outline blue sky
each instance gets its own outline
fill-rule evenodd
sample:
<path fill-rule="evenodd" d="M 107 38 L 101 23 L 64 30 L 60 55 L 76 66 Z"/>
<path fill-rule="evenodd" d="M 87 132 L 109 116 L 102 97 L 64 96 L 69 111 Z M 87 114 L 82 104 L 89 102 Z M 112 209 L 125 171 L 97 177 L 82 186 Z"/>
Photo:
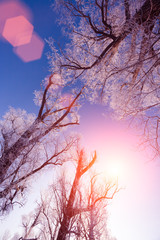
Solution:
<path fill-rule="evenodd" d="M 125 171 L 126 178 L 121 180 L 127 188 L 120 192 L 109 206 L 110 212 L 110 223 L 112 234 L 116 236 L 118 240 L 160 240 L 160 210 L 159 206 L 160 198 L 160 166 L 159 162 L 152 162 L 146 165 L 145 163 L 145 153 L 129 153 L 127 160 L 121 160 L 122 164 L 129 165 L 126 173 Z M 0 94 L 0 113 L 1 117 L 7 111 L 9 106 L 25 109 L 28 112 L 32 113 L 38 110 L 33 101 L 33 90 L 40 89 L 41 82 L 49 73 L 49 67 L 46 55 L 49 50 L 47 43 L 45 43 L 43 53 L 41 59 L 27 63 L 23 62 L 13 51 L 13 47 L 8 42 L 0 41 L 0 79 L 1 83 Z M 80 127 L 81 131 L 84 136 L 84 145 L 92 152 L 96 147 L 102 158 L 106 159 L 107 153 L 106 146 L 111 147 L 110 142 L 117 142 L 118 148 L 124 141 L 124 145 L 133 143 L 131 138 L 124 134 L 124 127 L 114 123 L 102 117 L 102 107 L 87 104 L 82 112 L 81 124 Z M 57 41 L 61 40 L 65 41 L 65 38 L 62 38 L 60 27 L 56 23 L 56 18 L 55 14 L 51 8 L 52 1 L 48 0 L 21 0 L 20 2 L 25 4 L 30 9 L 32 16 L 32 23 L 37 34 L 44 40 L 51 36 Z M 5 223 L 5 227 L 12 223 L 14 213 L 12 213 L 12 218 Z M 92 139 L 97 139 L 93 143 Z M 119 151 L 115 149 L 113 151 Z"/>
<path fill-rule="evenodd" d="M 34 90 L 40 88 L 40 84 L 44 77 L 49 74 L 49 68 L 47 59 L 46 55 L 49 50 L 48 46 L 45 42 L 43 53 L 41 59 L 33 61 L 26 63 L 21 60 L 13 51 L 13 46 L 6 41 L 0 41 L 0 64 L 1 68 L 0 75 L 1 82 L 0 95 L 0 100 L 1 104 L 0 113 L 1 116 L 6 112 L 9 106 L 18 107 L 23 108 L 30 112 L 36 111 L 33 101 L 33 94 Z M 55 38 L 57 42 L 60 37 L 60 28 L 56 25 L 55 20 L 55 15 L 51 7 L 51 0 L 42 0 L 36 1 L 30 0 L 20 1 L 24 3 L 29 7 L 32 15 L 32 22 L 34 29 L 42 39 L 46 39 L 51 36 Z"/>

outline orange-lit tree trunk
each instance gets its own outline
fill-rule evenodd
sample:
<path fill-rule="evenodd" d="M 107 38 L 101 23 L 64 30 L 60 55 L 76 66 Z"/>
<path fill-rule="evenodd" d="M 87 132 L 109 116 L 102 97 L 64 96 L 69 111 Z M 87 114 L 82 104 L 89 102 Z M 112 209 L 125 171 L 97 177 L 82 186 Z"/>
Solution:
<path fill-rule="evenodd" d="M 84 168 L 83 165 L 83 151 L 81 151 L 80 154 L 78 161 L 77 170 L 76 168 L 76 173 L 72 187 L 70 193 L 68 201 L 63 217 L 60 228 L 58 232 L 57 240 L 65 240 L 66 238 L 66 236 L 69 232 L 69 227 L 71 219 L 71 218 L 77 214 L 77 209 L 74 208 L 74 201 L 75 203 L 76 194 L 78 187 L 79 181 L 82 175 L 90 169 L 94 163 L 96 159 L 96 152 L 93 158 L 89 164 Z M 81 212 L 81 209 L 80 210 Z"/>
<path fill-rule="evenodd" d="M 42 198 L 35 211 L 35 214 L 31 216 L 27 224 L 23 222 L 23 224 L 27 230 L 24 235 L 26 236 L 38 222 L 38 226 L 39 232 L 37 232 L 38 239 L 55 240 L 63 240 L 72 238 L 73 235 L 75 239 L 87 239 L 92 240 L 97 239 L 101 239 L 101 236 L 104 236 L 107 230 L 106 226 L 106 219 L 105 208 L 108 199 L 112 199 L 117 192 L 119 191 L 117 183 L 105 182 L 98 181 L 100 175 L 89 171 L 96 159 L 96 152 L 90 162 L 86 161 L 83 151 L 77 150 L 74 159 L 72 159 L 73 154 L 70 160 L 74 160 L 76 159 L 76 168 L 73 174 L 73 181 L 69 180 L 69 183 L 66 178 L 67 177 L 66 172 L 47 190 L 47 194 L 44 199 Z M 75 166 L 75 162 L 73 162 L 74 168 Z M 82 179 L 80 178 L 85 174 Z"/>

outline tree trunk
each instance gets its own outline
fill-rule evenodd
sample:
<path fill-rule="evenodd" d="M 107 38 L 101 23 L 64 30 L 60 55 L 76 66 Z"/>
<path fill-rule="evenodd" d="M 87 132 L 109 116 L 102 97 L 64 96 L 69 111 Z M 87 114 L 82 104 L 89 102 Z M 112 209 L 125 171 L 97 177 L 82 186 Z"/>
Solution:
<path fill-rule="evenodd" d="M 95 240 L 94 235 L 94 217 L 93 208 L 92 206 L 90 213 L 90 219 L 89 232 L 89 240 Z"/>
<path fill-rule="evenodd" d="M 67 236 L 70 221 L 71 217 L 70 219 L 67 215 L 65 215 L 61 224 L 60 228 L 58 232 L 57 240 L 65 240 L 66 238 L 66 234 Z"/>

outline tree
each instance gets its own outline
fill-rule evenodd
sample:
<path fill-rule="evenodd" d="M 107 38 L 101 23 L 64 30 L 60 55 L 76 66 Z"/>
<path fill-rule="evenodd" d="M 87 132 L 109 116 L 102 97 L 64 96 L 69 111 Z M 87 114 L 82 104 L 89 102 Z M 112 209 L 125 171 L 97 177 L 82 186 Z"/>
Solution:
<path fill-rule="evenodd" d="M 51 47 L 50 61 L 51 75 L 44 82 L 43 90 L 35 93 L 36 97 L 35 101 L 39 106 L 39 111 L 37 116 L 29 115 L 23 111 L 11 109 L 4 117 L 1 122 L 0 175 L 0 209 L 3 211 L 7 210 L 23 192 L 27 185 L 25 182 L 42 169 L 50 165 L 62 164 L 60 157 L 61 153 L 65 153 L 74 142 L 73 138 L 62 144 L 57 139 L 58 132 L 64 128 L 78 123 L 78 116 L 77 114 L 79 106 L 76 101 L 83 95 L 92 102 L 101 101 L 105 104 L 109 104 L 118 116 L 129 118 L 131 122 L 136 119 L 138 125 L 142 123 L 145 136 L 147 140 L 155 149 L 159 154 L 159 60 L 159 42 L 160 30 L 159 26 L 160 4 L 159 0 L 76 0 L 55 0 L 55 8 L 60 11 L 60 15 L 59 22 L 65 26 L 66 35 L 67 33 L 70 41 L 66 45 L 66 49 L 58 51 L 55 47 L 52 38 L 48 41 Z M 72 89 L 72 95 L 70 99 L 64 100 L 63 93 L 67 90 Z M 48 143 L 53 143 L 52 152 L 49 150 Z M 41 158 L 38 157 L 42 154 Z"/>
<path fill-rule="evenodd" d="M 64 160 L 67 159 L 66 153 L 77 140 L 73 136 L 69 137 L 62 137 L 60 131 L 68 126 L 78 124 L 78 117 L 77 112 L 79 107 L 77 103 L 78 98 L 81 96 L 83 89 L 76 93 L 73 93 L 70 99 L 65 97 L 63 90 L 67 83 L 62 79 L 60 75 L 54 73 L 49 76 L 51 77 L 45 79 L 44 84 L 44 90 L 38 91 L 35 92 L 35 101 L 39 106 L 39 110 L 38 115 L 28 114 L 23 110 L 16 110 L 12 108 L 5 115 L 3 119 L 0 123 L 1 136 L 0 137 L 1 142 L 0 153 L 0 211 L 3 213 L 8 210 L 14 203 L 19 202 L 18 198 L 22 198 L 26 188 L 28 187 L 28 182 L 32 176 L 48 166 L 62 165 Z"/>
<path fill-rule="evenodd" d="M 35 214 L 30 217 L 28 222 L 23 220 L 23 225 L 25 228 L 25 238 L 28 237 L 34 227 L 38 225 L 39 233 L 37 232 L 38 239 L 58 239 L 70 239 L 71 237 L 75 239 L 101 239 L 105 233 L 105 226 L 106 218 L 105 209 L 108 199 L 112 199 L 114 195 L 118 192 L 118 188 L 117 183 L 106 183 L 100 179 L 100 176 L 93 173 L 89 174 L 91 168 L 95 164 L 96 158 L 96 152 L 89 163 L 86 159 L 83 150 L 77 152 L 76 168 L 75 173 L 72 164 L 76 162 L 71 158 L 71 164 L 56 182 L 50 188 L 47 192 L 47 197 L 42 197 Z M 67 174 L 69 168 L 74 176 L 72 180 Z"/>
<path fill-rule="evenodd" d="M 116 116 L 129 119 L 132 124 L 135 119 L 135 123 L 143 126 L 143 132 L 146 138 L 159 154 L 159 124 L 160 120 L 159 109 L 159 99 L 160 51 L 159 47 L 160 35 L 160 1 L 156 0 L 88 0 L 80 0 L 76 1 L 72 0 L 56 0 L 54 6 L 61 16 L 59 22 L 64 25 L 64 29 L 70 41 L 66 45 L 66 49 L 59 56 L 55 50 L 53 40 L 50 41 L 52 51 L 51 58 L 51 67 L 61 72 L 63 76 L 67 77 L 68 79 L 80 82 L 86 86 L 85 92 L 87 97 L 92 101 L 100 101 L 110 106 L 114 111 Z"/>

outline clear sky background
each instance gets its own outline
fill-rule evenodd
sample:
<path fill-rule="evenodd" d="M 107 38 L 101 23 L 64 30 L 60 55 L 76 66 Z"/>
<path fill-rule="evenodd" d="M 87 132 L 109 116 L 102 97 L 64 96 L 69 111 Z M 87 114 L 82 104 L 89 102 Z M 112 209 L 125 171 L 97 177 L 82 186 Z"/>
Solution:
<path fill-rule="evenodd" d="M 108 208 L 109 214 L 109 226 L 113 235 L 119 240 L 160 240 L 160 162 L 156 161 L 147 163 L 147 155 L 150 152 L 136 152 L 134 147 L 138 140 L 131 132 L 126 133 L 124 124 L 119 124 L 111 120 L 109 116 L 104 117 L 102 114 L 104 110 L 101 106 L 86 104 L 81 110 L 81 122 L 80 126 L 77 130 L 84 136 L 84 144 L 87 150 L 92 151 L 97 148 L 98 155 L 101 160 L 101 166 L 109 165 L 109 158 L 122 166 L 122 170 L 119 179 L 121 186 L 126 187 L 115 196 L 114 201 L 110 201 Z M 7 110 L 9 106 L 25 109 L 28 113 L 37 112 L 37 107 L 33 104 L 34 90 L 39 89 L 41 82 L 49 73 L 49 68 L 46 55 L 49 50 L 49 48 L 45 40 L 51 36 L 58 41 L 66 41 L 62 37 L 60 29 L 56 24 L 56 18 L 55 14 L 51 8 L 52 1 L 48 0 L 22 0 L 18 2 L 24 3 L 32 16 L 32 22 L 35 32 L 44 40 L 44 47 L 42 55 L 40 59 L 26 63 L 21 60 L 13 51 L 13 46 L 4 40 L 0 40 L 0 80 L 1 84 L 0 91 L 0 112 L 1 118 Z M 22 208 L 18 213 L 14 212 L 0 225 L 0 239 L 5 229 L 11 229 L 15 228 L 15 223 L 18 219 L 15 222 L 15 215 L 22 215 Z M 27 212 L 30 206 L 28 202 L 26 210 Z M 0 0 L 0 4 L 7 1 Z"/>

